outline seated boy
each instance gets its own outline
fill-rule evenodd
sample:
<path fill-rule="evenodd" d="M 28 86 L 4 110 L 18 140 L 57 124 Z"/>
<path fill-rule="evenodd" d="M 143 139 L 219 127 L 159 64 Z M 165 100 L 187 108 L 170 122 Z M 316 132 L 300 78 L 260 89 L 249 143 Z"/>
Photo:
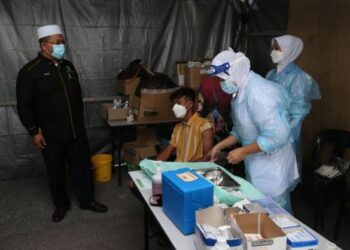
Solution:
<path fill-rule="evenodd" d="M 166 161 L 175 150 L 176 152 L 176 157 L 175 161 L 182 162 L 205 161 L 208 153 L 211 149 L 213 145 L 213 131 L 211 123 L 208 120 L 201 117 L 195 112 L 195 92 L 190 88 L 180 88 L 170 96 L 171 100 L 174 102 L 173 111 L 176 117 L 182 119 L 182 121 L 175 125 L 169 144 L 157 157 L 156 160 Z"/>
<path fill-rule="evenodd" d="M 210 150 L 213 146 L 213 129 L 211 123 L 206 119 L 199 116 L 195 111 L 195 92 L 190 88 L 180 88 L 170 96 L 171 100 L 174 102 L 173 111 L 176 117 L 182 119 L 182 121 L 175 125 L 169 144 L 156 158 L 156 160 L 167 161 L 170 157 L 172 153 L 176 151 L 176 157 L 175 161 L 181 162 L 206 161 Z M 141 195 L 131 180 L 129 186 L 132 192 L 140 201 L 144 202 Z M 167 242 L 164 238 L 160 238 L 158 242 L 161 245 Z"/>

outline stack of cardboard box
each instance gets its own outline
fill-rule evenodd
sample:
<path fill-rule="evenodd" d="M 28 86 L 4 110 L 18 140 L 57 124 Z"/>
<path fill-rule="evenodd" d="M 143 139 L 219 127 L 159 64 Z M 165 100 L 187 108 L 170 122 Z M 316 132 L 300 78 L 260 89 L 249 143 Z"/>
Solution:
<path fill-rule="evenodd" d="M 198 91 L 204 76 L 206 75 L 207 67 L 209 61 L 207 60 L 201 62 L 199 61 L 192 61 L 176 62 L 175 65 L 175 73 L 178 84 L 180 86 L 190 87 L 196 91 Z"/>
<path fill-rule="evenodd" d="M 118 92 L 123 95 L 127 98 L 131 106 L 136 121 L 154 121 L 175 120 L 175 116 L 172 112 L 172 106 L 173 104 L 170 99 L 170 95 L 178 88 L 170 89 L 141 89 L 141 97 L 135 96 L 135 91 L 140 82 L 140 78 L 135 78 L 131 79 L 125 80 L 118 82 Z"/>
<path fill-rule="evenodd" d="M 133 110 L 135 117 L 137 121 L 166 121 L 177 120 L 172 111 L 173 102 L 170 99 L 171 94 L 178 88 L 174 88 L 172 89 L 141 89 L 141 97 L 133 96 L 131 102 L 131 106 Z"/>
<path fill-rule="evenodd" d="M 130 108 L 134 116 L 135 120 L 140 122 L 155 121 L 171 121 L 176 119 L 172 111 L 173 102 L 170 99 L 170 95 L 178 88 L 166 89 L 141 89 L 141 97 L 135 96 L 135 91 L 140 82 L 140 78 L 134 78 L 132 79 L 122 80 L 118 81 L 117 85 L 118 93 L 123 95 L 124 100 L 128 101 L 129 107 L 127 108 L 123 108 L 113 109 L 113 105 L 110 103 L 106 103 L 102 104 L 101 109 L 101 115 L 104 119 L 112 121 L 113 120 L 126 120 Z"/>
<path fill-rule="evenodd" d="M 137 140 L 132 142 L 124 143 L 123 148 L 123 160 L 134 165 L 138 165 L 141 160 L 145 158 L 151 158 L 157 155 L 156 145 L 160 143 L 156 138 L 156 129 L 154 128 L 138 127 L 137 132 Z"/>

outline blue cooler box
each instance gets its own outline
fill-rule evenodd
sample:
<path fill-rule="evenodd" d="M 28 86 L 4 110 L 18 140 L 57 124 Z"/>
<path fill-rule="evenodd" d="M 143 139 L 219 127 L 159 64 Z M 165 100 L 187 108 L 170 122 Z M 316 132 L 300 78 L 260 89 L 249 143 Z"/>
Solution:
<path fill-rule="evenodd" d="M 205 208 L 213 205 L 213 185 L 204 178 L 188 168 L 184 168 L 172 171 L 166 171 L 162 173 L 162 187 L 163 211 L 170 219 L 185 235 L 194 233 L 195 229 L 195 211 L 199 209 Z"/>

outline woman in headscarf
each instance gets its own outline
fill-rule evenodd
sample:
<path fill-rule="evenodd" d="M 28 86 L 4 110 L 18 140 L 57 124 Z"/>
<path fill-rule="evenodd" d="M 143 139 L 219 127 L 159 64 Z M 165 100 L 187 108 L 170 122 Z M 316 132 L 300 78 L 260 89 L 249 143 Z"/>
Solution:
<path fill-rule="evenodd" d="M 294 142 L 294 148 L 297 159 L 299 173 L 301 176 L 302 164 L 302 159 L 300 138 L 300 134 L 303 120 L 311 110 L 311 100 L 320 99 L 321 97 L 318 85 L 310 76 L 294 63 L 303 50 L 303 43 L 300 38 L 290 35 L 285 35 L 272 39 L 272 47 L 271 56 L 273 63 L 277 64 L 277 68 L 268 72 L 266 79 L 273 81 L 285 87 L 290 97 L 291 101 L 289 105 L 288 110 L 290 117 L 290 124 L 292 128 L 292 135 Z"/>
<path fill-rule="evenodd" d="M 213 59 L 211 73 L 218 76 L 223 80 L 221 83 L 222 90 L 233 96 L 231 103 L 233 127 L 228 137 L 214 146 L 211 152 L 211 159 L 215 160 L 221 150 L 225 148 L 240 142 L 243 147 L 236 148 L 229 152 L 227 159 L 229 163 L 234 164 L 244 160 L 247 179 L 261 191 L 265 195 L 273 199 L 288 211 L 291 212 L 290 194 L 289 189 L 298 177 L 296 161 L 291 142 L 287 111 L 288 101 L 288 97 L 286 92 L 283 87 L 273 83 L 256 74 L 250 70 L 250 61 L 243 53 L 234 53 L 231 49 L 220 53 Z"/>

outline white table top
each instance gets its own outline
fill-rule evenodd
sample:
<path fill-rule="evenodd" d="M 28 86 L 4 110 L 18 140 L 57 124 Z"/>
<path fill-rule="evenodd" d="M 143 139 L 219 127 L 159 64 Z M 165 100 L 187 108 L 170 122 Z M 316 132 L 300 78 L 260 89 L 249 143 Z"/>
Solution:
<path fill-rule="evenodd" d="M 145 184 L 144 187 L 137 186 L 148 206 L 168 237 L 175 249 L 184 250 L 196 250 L 194 242 L 195 235 L 193 234 L 186 236 L 181 233 L 181 232 L 163 212 L 162 207 L 157 207 L 149 205 L 149 198 L 152 194 L 152 191 L 150 187 L 151 181 L 143 172 L 142 170 L 134 171 L 128 173 L 134 182 L 137 182 L 136 179 L 142 179 L 143 184 Z M 327 245 L 332 243 L 309 227 L 301 222 L 295 218 L 296 222 L 297 221 L 317 238 L 319 242 L 318 250 L 325 250 L 329 249 Z"/>

